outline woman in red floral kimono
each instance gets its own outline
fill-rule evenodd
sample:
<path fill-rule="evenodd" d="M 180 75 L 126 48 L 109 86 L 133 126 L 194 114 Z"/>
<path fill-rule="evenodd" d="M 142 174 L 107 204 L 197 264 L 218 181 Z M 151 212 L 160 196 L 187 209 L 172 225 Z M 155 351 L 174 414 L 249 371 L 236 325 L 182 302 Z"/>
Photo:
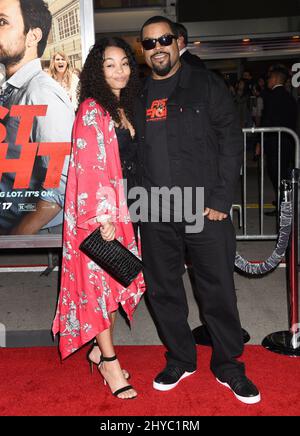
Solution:
<path fill-rule="evenodd" d="M 121 368 L 115 353 L 112 338 L 112 331 L 116 313 L 120 304 L 130 320 L 137 305 L 144 292 L 144 280 L 141 272 L 128 288 L 123 287 L 79 250 L 80 243 L 94 230 L 100 226 L 101 235 L 106 240 L 118 239 L 127 248 L 136 255 L 140 255 L 124 195 L 123 176 L 130 178 L 134 163 L 135 148 L 134 137 L 135 132 L 131 122 L 133 103 L 138 81 L 134 58 L 130 48 L 124 41 L 118 38 L 104 38 L 95 44 L 89 54 L 81 74 L 80 104 L 73 129 L 73 146 L 69 169 L 65 200 L 65 218 L 63 240 L 63 255 L 61 287 L 56 315 L 53 324 L 53 334 L 60 333 L 60 351 L 63 359 L 88 342 L 94 340 L 88 359 L 91 365 L 96 364 L 101 374 L 115 396 L 122 399 L 131 399 L 136 397 L 137 393 L 127 381 L 129 374 Z"/>

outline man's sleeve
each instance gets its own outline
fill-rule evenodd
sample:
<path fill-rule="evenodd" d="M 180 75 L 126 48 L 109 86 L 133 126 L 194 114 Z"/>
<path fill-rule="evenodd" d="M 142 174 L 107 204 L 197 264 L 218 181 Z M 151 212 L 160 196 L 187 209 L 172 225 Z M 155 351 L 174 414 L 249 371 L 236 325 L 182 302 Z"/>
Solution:
<path fill-rule="evenodd" d="M 239 178 L 243 157 L 243 136 L 239 124 L 236 109 L 232 98 L 224 82 L 214 74 L 209 75 L 210 86 L 209 109 L 212 127 L 217 137 L 218 145 L 218 156 L 217 160 L 218 170 L 218 177 L 216 185 L 212 190 L 207 203 L 205 206 L 224 213 L 229 213 L 233 202 L 238 179 Z"/>

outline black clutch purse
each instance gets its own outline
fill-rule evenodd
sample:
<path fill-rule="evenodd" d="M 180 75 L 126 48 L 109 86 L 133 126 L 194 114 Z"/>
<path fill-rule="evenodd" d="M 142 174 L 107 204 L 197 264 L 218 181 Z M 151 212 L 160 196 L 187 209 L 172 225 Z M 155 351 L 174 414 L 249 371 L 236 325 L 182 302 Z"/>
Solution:
<path fill-rule="evenodd" d="M 124 286 L 128 287 L 142 269 L 143 265 L 142 261 L 127 249 L 118 241 L 116 239 L 112 241 L 105 241 L 102 237 L 99 228 L 98 228 L 90 234 L 87 238 L 83 240 L 79 247 L 81 251 L 93 260 L 98 265 L 116 280 Z"/>

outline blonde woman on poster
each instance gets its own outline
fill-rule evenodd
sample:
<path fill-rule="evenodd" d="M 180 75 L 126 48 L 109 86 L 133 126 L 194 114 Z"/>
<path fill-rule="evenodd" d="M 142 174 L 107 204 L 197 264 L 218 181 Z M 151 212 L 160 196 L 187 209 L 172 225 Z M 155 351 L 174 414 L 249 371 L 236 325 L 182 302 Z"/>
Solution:
<path fill-rule="evenodd" d="M 59 51 L 54 53 L 51 60 L 49 71 L 50 76 L 60 84 L 64 88 L 68 95 L 75 110 L 78 105 L 77 93 L 79 81 L 78 77 L 73 71 L 68 57 L 63 51 Z"/>

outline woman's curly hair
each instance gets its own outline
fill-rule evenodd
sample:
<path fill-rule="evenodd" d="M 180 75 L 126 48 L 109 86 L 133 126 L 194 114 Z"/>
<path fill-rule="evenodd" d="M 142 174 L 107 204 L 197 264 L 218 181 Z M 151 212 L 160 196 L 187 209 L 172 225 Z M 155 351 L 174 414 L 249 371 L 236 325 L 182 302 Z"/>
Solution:
<path fill-rule="evenodd" d="M 96 42 L 90 51 L 80 76 L 79 104 L 88 98 L 93 98 L 109 113 L 113 120 L 117 123 L 121 122 L 118 109 L 123 108 L 130 122 L 133 118 L 133 110 L 134 100 L 137 94 L 139 87 L 139 80 L 137 66 L 131 47 L 122 39 L 117 37 L 105 37 Z M 105 79 L 103 71 L 104 54 L 106 47 L 118 47 L 124 50 L 128 59 L 131 72 L 129 80 L 126 87 L 121 90 L 120 100 L 115 96 Z"/>

